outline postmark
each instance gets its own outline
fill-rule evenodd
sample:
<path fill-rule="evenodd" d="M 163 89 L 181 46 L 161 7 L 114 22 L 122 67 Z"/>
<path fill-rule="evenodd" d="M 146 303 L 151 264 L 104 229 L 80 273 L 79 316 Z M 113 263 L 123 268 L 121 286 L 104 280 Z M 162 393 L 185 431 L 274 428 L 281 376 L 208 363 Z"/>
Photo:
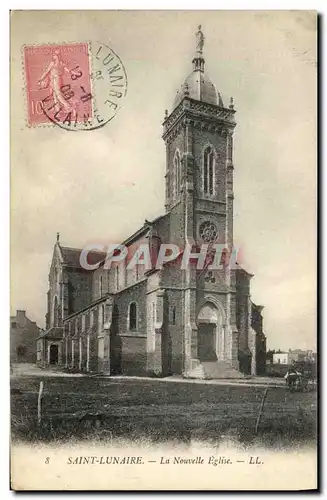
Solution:
<path fill-rule="evenodd" d="M 34 126 L 52 123 L 64 129 L 75 131 L 96 129 L 103 126 L 113 119 L 121 107 L 127 91 L 127 78 L 125 69 L 119 57 L 108 45 L 97 42 L 84 42 L 55 45 L 24 46 L 24 63 L 26 83 L 28 124 Z"/>

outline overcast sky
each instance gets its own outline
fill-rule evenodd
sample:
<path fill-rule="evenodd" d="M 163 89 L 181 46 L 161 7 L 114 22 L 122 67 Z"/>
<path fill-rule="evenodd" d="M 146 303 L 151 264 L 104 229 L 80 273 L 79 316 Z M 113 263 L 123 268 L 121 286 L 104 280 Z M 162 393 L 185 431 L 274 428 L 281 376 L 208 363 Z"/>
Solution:
<path fill-rule="evenodd" d="M 49 270 L 57 230 L 63 246 L 81 247 L 91 241 L 118 242 L 136 230 L 144 221 L 164 213 L 165 152 L 161 126 L 165 109 L 171 110 L 175 93 L 191 70 L 197 25 L 202 24 L 205 37 L 204 52 L 207 72 L 227 103 L 230 96 L 234 97 L 238 125 L 235 133 L 234 176 L 235 182 L 234 243 L 242 248 L 246 268 L 256 276 L 252 279 L 252 301 L 264 305 L 264 325 L 269 348 L 316 348 L 316 119 L 315 14 L 301 12 L 186 12 L 14 12 L 12 19 L 12 57 L 11 248 L 11 298 L 12 314 L 17 309 L 26 309 L 29 317 L 44 327 Z M 123 62 L 128 76 L 128 92 L 123 107 L 109 125 L 94 131 L 73 133 L 57 127 L 28 128 L 26 122 L 26 101 L 21 53 L 22 45 L 97 40 L 112 46 Z"/>

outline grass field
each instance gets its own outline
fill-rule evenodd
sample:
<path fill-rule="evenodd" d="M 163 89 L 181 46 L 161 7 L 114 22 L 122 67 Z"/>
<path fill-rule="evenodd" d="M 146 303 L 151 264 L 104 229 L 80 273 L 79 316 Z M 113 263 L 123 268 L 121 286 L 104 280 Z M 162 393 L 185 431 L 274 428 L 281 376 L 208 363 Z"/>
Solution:
<path fill-rule="evenodd" d="M 269 388 L 257 434 L 255 436 L 255 427 L 264 388 L 254 387 L 200 384 L 177 382 L 167 382 L 155 380 L 131 380 L 91 378 L 57 377 L 46 378 L 41 376 L 19 377 L 12 377 L 11 385 L 12 411 L 12 436 L 14 440 L 37 440 L 106 439 L 145 439 L 156 442 L 168 441 L 188 442 L 192 439 L 217 443 L 226 436 L 245 444 L 259 439 L 266 445 L 289 445 L 315 440 L 316 430 L 316 392 L 290 393 L 283 388 Z M 44 379 L 44 391 L 42 403 L 42 426 L 37 426 L 37 406 L 39 383 Z"/>

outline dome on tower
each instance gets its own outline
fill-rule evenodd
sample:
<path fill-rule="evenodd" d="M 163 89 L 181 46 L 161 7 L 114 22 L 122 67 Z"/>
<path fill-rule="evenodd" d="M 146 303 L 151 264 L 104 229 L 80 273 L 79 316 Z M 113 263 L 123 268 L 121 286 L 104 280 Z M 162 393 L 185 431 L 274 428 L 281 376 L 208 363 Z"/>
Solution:
<path fill-rule="evenodd" d="M 211 81 L 207 74 L 204 71 L 204 65 L 205 61 L 203 57 L 203 52 L 204 38 L 200 25 L 196 34 L 197 41 L 196 50 L 196 54 L 193 60 L 193 71 L 186 79 L 180 90 L 178 91 L 174 100 L 174 109 L 186 95 L 192 99 L 223 107 L 223 102 L 221 96 L 217 91 L 215 86 Z"/>
<path fill-rule="evenodd" d="M 193 99 L 207 103 L 216 105 L 223 106 L 223 102 L 221 96 L 217 91 L 215 85 L 211 81 L 209 77 L 203 72 L 199 71 L 193 71 L 187 78 L 182 86 L 180 91 L 178 91 L 174 100 L 174 107 L 176 107 L 181 101 L 185 95 Z"/>

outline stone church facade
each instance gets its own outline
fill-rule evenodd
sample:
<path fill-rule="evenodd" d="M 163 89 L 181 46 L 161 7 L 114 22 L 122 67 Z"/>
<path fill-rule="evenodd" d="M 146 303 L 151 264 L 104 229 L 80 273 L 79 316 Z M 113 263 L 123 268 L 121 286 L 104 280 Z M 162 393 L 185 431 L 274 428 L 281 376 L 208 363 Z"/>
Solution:
<path fill-rule="evenodd" d="M 84 269 L 80 263 L 81 250 L 62 246 L 57 236 L 49 277 L 48 302 L 45 333 L 38 339 L 38 351 L 42 352 L 41 365 L 57 364 L 69 370 L 114 374 L 163 376 L 178 374 L 194 378 L 229 378 L 264 372 L 266 341 L 262 324 L 262 307 L 251 302 L 250 287 L 251 275 L 239 266 L 225 266 L 211 271 L 191 265 L 184 269 L 176 262 L 168 263 L 160 268 L 145 269 L 141 264 L 128 268 L 129 257 L 142 244 L 148 244 L 152 255 L 157 255 L 162 243 L 172 243 L 183 249 L 188 247 L 195 251 L 202 244 L 221 244 L 231 251 L 233 247 L 233 205 L 234 201 L 233 180 L 233 134 L 236 124 L 233 100 L 226 106 L 205 72 L 205 61 L 203 55 L 203 36 L 199 27 L 195 56 L 192 61 L 193 70 L 177 93 L 171 114 L 167 112 L 163 124 L 163 139 L 166 145 L 165 214 L 152 221 L 145 221 L 144 225 L 122 243 L 129 249 L 125 261 L 104 269 L 105 254 L 94 251 L 89 254 L 89 262 L 99 263 L 98 268 L 92 271 Z"/>

